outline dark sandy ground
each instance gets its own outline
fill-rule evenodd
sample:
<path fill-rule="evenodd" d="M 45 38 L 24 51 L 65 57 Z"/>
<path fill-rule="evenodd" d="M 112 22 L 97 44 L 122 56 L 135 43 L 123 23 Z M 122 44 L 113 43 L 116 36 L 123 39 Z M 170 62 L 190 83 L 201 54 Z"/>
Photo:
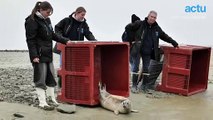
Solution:
<path fill-rule="evenodd" d="M 128 120 L 142 120 L 140 119 L 149 120 L 212 120 L 213 102 L 213 83 L 212 85 L 213 77 L 213 71 L 212 58 L 209 73 L 209 80 L 208 89 L 204 92 L 193 95 L 188 97 L 169 93 L 154 91 L 152 95 L 146 94 L 130 94 L 130 97 L 129 97 L 133 104 L 133 108 L 139 110 L 139 113 L 133 113 L 126 115 L 123 114 L 117 115 L 98 106 L 94 107 L 78 106 L 76 108 L 76 113 L 72 114 L 65 114 L 57 112 L 56 110 L 52 111 L 45 111 L 34 107 L 36 103 L 36 96 L 34 86 L 32 80 L 32 68 L 28 56 L 28 52 L 0 52 L 0 102 L 0 120 L 13 120 L 17 119 L 24 120 L 85 120 Z M 58 62 L 59 56 L 55 54 L 54 59 L 55 68 L 58 68 L 59 64 Z M 22 114 L 25 118 L 20 118 L 14 117 L 14 113 Z"/>

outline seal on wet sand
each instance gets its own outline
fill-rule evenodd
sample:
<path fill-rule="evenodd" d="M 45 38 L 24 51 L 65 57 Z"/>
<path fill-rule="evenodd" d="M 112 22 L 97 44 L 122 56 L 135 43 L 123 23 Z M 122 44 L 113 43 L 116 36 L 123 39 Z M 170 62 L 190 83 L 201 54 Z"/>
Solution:
<path fill-rule="evenodd" d="M 117 115 L 120 113 L 127 114 L 131 112 L 138 112 L 138 110 L 134 110 L 132 109 L 132 105 L 131 101 L 127 98 L 122 96 L 114 95 L 113 95 L 106 91 L 106 85 L 102 86 L 101 82 L 100 84 L 99 82 L 99 89 L 100 95 L 99 93 L 100 100 L 99 98 L 101 106 L 104 108 L 112 111 Z"/>

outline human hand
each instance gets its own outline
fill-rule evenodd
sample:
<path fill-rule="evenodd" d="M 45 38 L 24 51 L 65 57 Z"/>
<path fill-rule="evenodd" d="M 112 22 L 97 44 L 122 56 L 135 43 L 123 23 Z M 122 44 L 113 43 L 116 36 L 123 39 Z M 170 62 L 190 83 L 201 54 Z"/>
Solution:
<path fill-rule="evenodd" d="M 175 48 L 179 48 L 178 44 L 172 46 Z"/>
<path fill-rule="evenodd" d="M 179 48 L 179 46 L 174 47 L 177 48 Z"/>
<path fill-rule="evenodd" d="M 35 63 L 39 63 L 40 59 L 37 57 L 33 59 L 34 64 Z"/>
<path fill-rule="evenodd" d="M 172 43 L 173 47 L 178 48 L 179 48 L 178 43 L 175 41 Z"/>
<path fill-rule="evenodd" d="M 66 44 L 67 46 L 67 44 L 71 44 L 73 42 L 70 40 L 68 40 Z"/>

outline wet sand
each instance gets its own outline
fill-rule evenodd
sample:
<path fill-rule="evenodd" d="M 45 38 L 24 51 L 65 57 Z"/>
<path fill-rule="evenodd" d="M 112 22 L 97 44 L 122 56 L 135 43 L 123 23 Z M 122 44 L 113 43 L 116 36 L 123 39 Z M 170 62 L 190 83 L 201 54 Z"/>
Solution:
<path fill-rule="evenodd" d="M 137 94 L 130 94 L 130 99 L 133 104 L 133 108 L 139 110 L 139 113 L 123 114 L 116 115 L 112 112 L 104 109 L 98 106 L 94 107 L 77 106 L 77 112 L 73 114 L 63 114 L 56 111 L 45 111 L 32 106 L 27 103 L 32 102 L 31 99 L 24 101 L 17 101 L 21 99 L 21 98 L 13 96 L 12 93 L 19 90 L 23 90 L 23 95 L 28 89 L 28 94 L 25 94 L 25 97 L 31 96 L 35 96 L 33 89 L 31 71 L 32 70 L 30 62 L 29 63 L 28 53 L 24 52 L 0 52 L 0 68 L 2 72 L 0 74 L 1 78 L 0 97 L 4 97 L 4 101 L 0 102 L 0 120 L 8 120 L 17 119 L 12 115 L 15 113 L 19 113 L 25 117 L 20 119 L 23 120 L 73 120 L 135 120 L 142 120 L 140 119 L 149 120 L 212 120 L 213 102 L 213 83 L 212 85 L 213 77 L 213 58 L 212 57 L 210 68 L 208 89 L 204 92 L 193 95 L 188 97 L 169 93 L 154 92 L 155 98 L 153 95 Z M 55 55 L 55 59 L 54 63 L 56 68 L 58 68 L 59 64 L 58 62 L 59 56 Z M 12 92 L 8 91 L 5 91 L 6 88 L 10 90 L 12 86 L 14 88 Z M 23 82 L 20 84 L 16 83 L 18 79 Z M 2 82 L 7 80 L 8 84 Z M 5 73 L 10 74 L 9 76 L 5 75 Z M 17 74 L 21 74 L 21 76 L 17 76 Z M 15 89 L 14 86 L 19 86 Z"/>
<path fill-rule="evenodd" d="M 206 92 L 187 97 L 183 96 L 174 95 L 171 97 L 159 99 L 154 99 L 146 97 L 144 94 L 131 94 L 130 98 L 134 105 L 134 109 L 141 111 L 138 113 L 132 113 L 127 115 L 122 114 L 116 115 L 113 112 L 105 110 L 100 107 L 87 107 L 77 106 L 77 112 L 73 114 L 63 114 L 56 111 L 44 111 L 35 107 L 19 104 L 10 103 L 4 102 L 0 102 L 0 110 L 1 120 L 9 120 L 14 119 L 13 114 L 17 112 L 25 116 L 23 119 L 24 120 L 71 120 L 69 119 L 76 120 L 132 120 L 142 120 L 140 119 L 149 120 L 212 120 L 213 100 L 213 96 L 212 94 L 213 90 L 212 83 Z"/>

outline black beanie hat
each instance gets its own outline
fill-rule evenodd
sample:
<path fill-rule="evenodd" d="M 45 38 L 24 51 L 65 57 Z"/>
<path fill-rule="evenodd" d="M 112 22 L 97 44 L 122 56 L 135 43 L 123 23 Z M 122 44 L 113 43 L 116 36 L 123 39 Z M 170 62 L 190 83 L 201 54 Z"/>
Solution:
<path fill-rule="evenodd" d="M 131 19 L 132 24 L 133 23 L 138 20 L 140 20 L 140 18 L 134 14 L 132 14 Z"/>

